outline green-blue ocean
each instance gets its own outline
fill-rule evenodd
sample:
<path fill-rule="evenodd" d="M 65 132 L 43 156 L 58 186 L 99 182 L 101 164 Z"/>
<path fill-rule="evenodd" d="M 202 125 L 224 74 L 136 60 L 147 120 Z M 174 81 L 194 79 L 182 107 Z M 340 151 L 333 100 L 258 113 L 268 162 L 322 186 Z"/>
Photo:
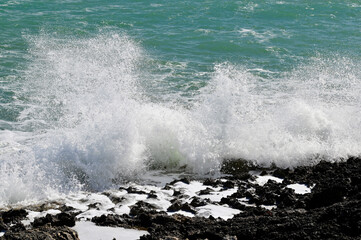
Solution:
<path fill-rule="evenodd" d="M 263 166 L 275 165 L 285 167 L 312 164 L 320 159 L 331 161 L 361 155 L 361 2 L 357 0 L 312 0 L 260 0 L 190 1 L 160 0 L 156 1 L 128 0 L 0 0 L 0 205 L 47 197 L 51 193 L 85 190 L 100 191 L 111 188 L 118 182 L 134 179 L 150 171 L 181 171 L 199 175 L 218 174 L 222 160 L 232 158 L 242 158 Z"/>

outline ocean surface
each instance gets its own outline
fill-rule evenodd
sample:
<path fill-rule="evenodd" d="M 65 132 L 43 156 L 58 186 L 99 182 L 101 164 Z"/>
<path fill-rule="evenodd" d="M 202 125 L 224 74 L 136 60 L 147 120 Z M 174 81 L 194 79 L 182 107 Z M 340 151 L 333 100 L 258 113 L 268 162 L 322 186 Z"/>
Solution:
<path fill-rule="evenodd" d="M 75 192 L 80 190 L 99 191 L 111 188 L 123 181 L 129 181 L 155 170 L 181 171 L 199 175 L 217 174 L 222 160 L 228 158 L 243 158 L 265 166 L 291 167 L 311 164 L 321 158 L 332 161 L 361 153 L 361 6 L 360 0 L 263 1 L 169 0 L 147 1 L 136 0 L 108 1 L 82 0 L 0 0 L 0 206 L 30 200 L 47 198 L 55 194 Z"/>

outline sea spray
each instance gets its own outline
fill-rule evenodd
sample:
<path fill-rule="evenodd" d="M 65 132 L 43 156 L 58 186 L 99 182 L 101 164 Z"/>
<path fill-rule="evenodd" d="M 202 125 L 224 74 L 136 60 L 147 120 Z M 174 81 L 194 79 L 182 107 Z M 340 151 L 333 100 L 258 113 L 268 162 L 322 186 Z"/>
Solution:
<path fill-rule="evenodd" d="M 284 168 L 310 163 L 310 159 L 319 156 L 332 160 L 351 155 L 359 155 L 361 151 L 360 116 L 360 62 L 336 56 L 330 59 L 316 58 L 290 72 L 264 76 L 263 71 L 229 63 L 216 64 L 205 87 L 191 97 L 190 104 L 184 105 L 168 101 L 167 93 L 159 93 L 151 87 L 155 71 L 157 76 L 161 75 L 157 65 L 141 68 L 153 58 L 127 35 L 111 32 L 99 34 L 92 38 L 75 39 L 59 38 L 47 34 L 29 37 L 29 64 L 24 73 L 23 91 L 18 94 L 16 103 L 23 108 L 11 134 L 2 133 L 1 175 L 0 180 L 0 202 L 4 204 L 30 199 L 47 198 L 50 194 L 81 190 L 102 190 L 113 187 L 121 181 L 134 179 L 149 169 L 182 170 L 202 175 L 218 172 L 222 160 L 226 158 L 244 158 L 266 166 L 273 163 Z M 178 102 L 188 102 L 180 93 Z M 149 67 L 154 67 L 153 71 L 148 71 Z"/>
<path fill-rule="evenodd" d="M 294 70 L 269 79 L 264 79 L 249 69 L 228 64 L 216 65 L 214 76 L 209 85 L 211 89 L 208 93 L 201 95 L 204 100 L 197 110 L 205 118 L 210 130 L 216 132 L 216 136 L 221 136 L 224 151 L 219 154 L 222 158 L 227 157 L 248 159 L 263 165 L 275 164 L 284 167 L 295 166 L 301 164 L 309 164 L 309 160 L 319 155 L 330 160 L 360 154 L 359 144 L 361 140 L 359 127 L 360 121 L 360 112 L 357 107 L 361 102 L 358 92 L 360 92 L 359 63 L 335 56 L 331 59 L 316 58 Z"/>

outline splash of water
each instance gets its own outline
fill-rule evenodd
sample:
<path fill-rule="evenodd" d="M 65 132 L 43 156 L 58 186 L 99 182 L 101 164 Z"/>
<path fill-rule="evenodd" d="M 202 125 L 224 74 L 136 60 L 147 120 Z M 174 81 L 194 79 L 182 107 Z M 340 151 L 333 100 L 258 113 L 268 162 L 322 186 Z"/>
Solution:
<path fill-rule="evenodd" d="M 223 149 L 219 156 L 235 158 L 241 157 L 252 160 L 259 164 L 268 166 L 273 163 L 279 166 L 286 167 L 309 163 L 310 159 L 320 156 L 329 160 L 360 154 L 360 113 L 359 108 L 361 101 L 359 94 L 360 90 L 360 73 L 356 63 L 344 58 L 323 59 L 315 58 L 312 62 L 289 73 L 267 80 L 250 73 L 250 70 L 235 67 L 228 64 L 216 66 L 215 76 L 211 84 L 213 90 L 201 97 L 206 99 L 197 110 L 205 119 L 206 123 L 219 139 Z"/>
<path fill-rule="evenodd" d="M 359 155 L 361 150 L 360 74 L 359 63 L 340 57 L 329 59 L 317 58 L 289 73 L 279 74 L 275 77 L 264 78 L 251 69 L 227 63 L 216 65 L 207 86 L 202 89 L 191 108 L 167 102 L 168 96 L 163 93 L 157 97 L 165 101 L 151 101 L 145 93 L 153 91 L 142 86 L 149 73 L 141 67 L 147 57 L 139 45 L 126 36 L 113 33 L 104 33 L 89 39 L 58 39 L 45 34 L 30 39 L 30 65 L 24 74 L 23 91 L 18 101 L 24 108 L 13 131 L 4 131 L 1 136 L 2 152 L 0 159 L 0 202 L 7 203 L 46 197 L 55 192 L 76 191 L 80 189 L 103 190 L 124 179 L 131 179 L 149 169 L 181 169 L 199 174 L 205 174 L 219 170 L 219 166 L 223 158 L 245 158 L 262 165 L 275 164 L 286 167 L 307 164 L 312 157 L 321 156 L 331 160 L 349 155 Z M 153 85 L 148 82 L 145 86 L 149 88 Z"/>

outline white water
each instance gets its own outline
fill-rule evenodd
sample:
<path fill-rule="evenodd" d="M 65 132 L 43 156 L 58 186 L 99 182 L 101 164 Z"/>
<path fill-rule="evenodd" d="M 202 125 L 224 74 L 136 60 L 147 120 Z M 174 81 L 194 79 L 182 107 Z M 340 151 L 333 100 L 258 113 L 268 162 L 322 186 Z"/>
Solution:
<path fill-rule="evenodd" d="M 23 82 L 18 94 L 18 104 L 25 107 L 12 131 L 2 131 L 0 138 L 0 203 L 5 204 L 50 197 L 54 194 L 82 189 L 103 190 L 124 179 L 135 179 L 150 168 L 184 169 L 197 174 L 205 174 L 218 171 L 221 160 L 225 158 L 245 158 L 263 165 L 275 164 L 285 167 L 307 164 L 314 157 L 321 156 L 331 160 L 350 155 L 359 155 L 361 151 L 361 95 L 360 64 L 341 57 L 317 58 L 291 72 L 265 79 L 257 75 L 254 70 L 226 63 L 216 65 L 208 84 L 193 100 L 192 106 L 181 106 L 165 100 L 170 98 L 163 92 L 154 98 L 164 101 L 152 101 L 150 95 L 156 93 L 151 86 L 160 84 L 161 78 L 153 82 L 154 76 L 147 65 L 150 58 L 137 44 L 127 36 L 109 33 L 89 39 L 58 39 L 44 34 L 39 37 L 29 37 L 29 65 L 23 77 Z"/>

